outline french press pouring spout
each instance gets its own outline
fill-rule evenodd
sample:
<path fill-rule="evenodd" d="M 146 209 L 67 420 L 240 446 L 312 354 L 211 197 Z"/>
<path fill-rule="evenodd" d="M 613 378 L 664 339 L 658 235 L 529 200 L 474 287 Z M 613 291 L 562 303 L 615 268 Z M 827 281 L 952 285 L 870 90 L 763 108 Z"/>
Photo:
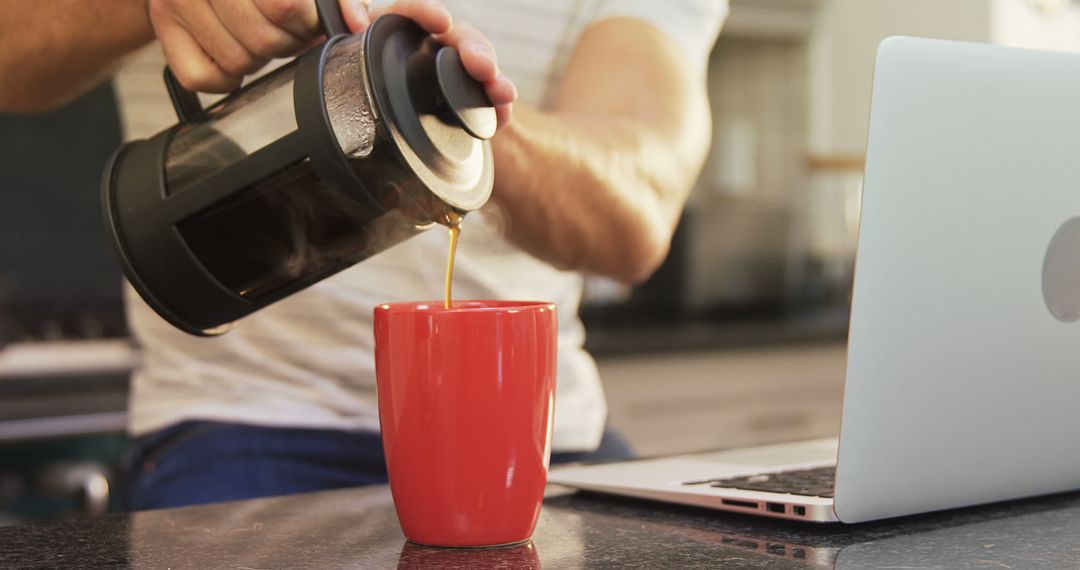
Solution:
<path fill-rule="evenodd" d="M 149 139 L 130 142 L 117 150 L 105 170 L 102 190 L 103 208 L 110 235 L 132 287 L 162 318 L 196 336 L 220 334 L 241 318 L 351 266 L 441 222 L 481 207 L 490 196 L 494 177 L 491 144 L 496 125 L 496 114 L 481 85 L 468 76 L 455 49 L 440 44 L 411 20 L 394 14 L 378 18 L 364 34 L 348 34 L 337 0 L 317 0 L 318 16 L 327 41 L 206 108 L 165 69 L 165 83 L 180 122 Z"/>

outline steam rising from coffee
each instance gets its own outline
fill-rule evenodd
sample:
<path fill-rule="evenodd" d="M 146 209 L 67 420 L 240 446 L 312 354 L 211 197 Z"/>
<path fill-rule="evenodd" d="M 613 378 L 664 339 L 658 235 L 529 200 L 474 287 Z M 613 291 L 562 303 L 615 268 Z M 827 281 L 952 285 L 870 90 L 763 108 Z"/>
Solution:
<path fill-rule="evenodd" d="M 315 273 L 338 270 L 383 251 L 422 231 L 435 222 L 445 220 L 447 207 L 436 200 L 426 200 L 415 192 L 396 184 L 387 182 L 377 194 L 386 210 L 375 213 L 366 205 L 349 197 L 350 191 L 327 191 L 325 187 L 309 192 L 286 192 L 279 195 L 282 199 L 273 207 L 284 213 L 289 237 L 284 243 L 278 270 L 291 279 Z"/>
<path fill-rule="evenodd" d="M 278 269 L 287 277 L 296 278 L 315 272 L 334 271 L 382 251 L 417 233 L 434 221 L 446 222 L 447 206 L 420 187 L 407 188 L 389 181 L 364 181 L 375 186 L 362 189 L 338 188 L 327 191 L 322 182 L 312 179 L 304 190 L 280 193 L 280 202 L 271 206 L 289 214 L 287 221 L 289 239 Z M 324 73 L 327 112 L 336 138 L 344 154 L 351 159 L 361 159 L 372 153 L 376 128 L 367 86 L 362 35 L 356 35 L 341 41 L 328 58 Z M 380 204 L 376 209 L 351 197 L 358 191 L 365 191 Z M 328 233 L 338 233 L 332 238 Z"/>
<path fill-rule="evenodd" d="M 179 224 L 181 232 L 206 269 L 224 285 L 239 294 L 254 299 L 266 296 L 298 280 L 313 283 L 390 247 L 445 219 L 449 206 L 434 196 L 418 181 L 408 184 L 395 184 L 387 180 L 366 180 L 363 188 L 337 188 L 320 179 L 306 160 L 286 167 L 253 188 L 235 194 Z M 197 168 L 214 170 L 203 156 Z M 222 154 L 222 162 L 231 162 Z"/>

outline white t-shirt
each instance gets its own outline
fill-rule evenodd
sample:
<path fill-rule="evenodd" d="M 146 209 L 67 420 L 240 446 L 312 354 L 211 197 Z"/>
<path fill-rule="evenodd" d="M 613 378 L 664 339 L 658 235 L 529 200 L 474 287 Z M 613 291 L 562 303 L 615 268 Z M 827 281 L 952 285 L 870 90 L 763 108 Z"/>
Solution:
<path fill-rule="evenodd" d="M 202 419 L 263 425 L 363 430 L 378 430 L 373 352 L 373 306 L 384 302 L 441 299 L 447 243 L 447 233 L 436 229 L 415 237 L 244 319 L 234 330 L 220 337 L 200 338 L 184 334 L 162 320 L 129 289 L 128 308 L 131 325 L 144 350 L 144 361 L 133 377 L 130 430 L 142 435 L 184 420 Z M 502 70 L 518 84 L 520 100 L 544 108 L 554 95 L 564 67 L 580 35 L 587 26 L 608 17 L 634 17 L 655 25 L 682 51 L 690 65 L 704 76 L 707 58 L 728 8 L 724 0 L 445 0 L 453 15 L 482 29 L 495 43 Z M 583 349 L 584 329 L 577 316 L 582 287 L 581 274 L 556 270 L 505 241 L 498 213 L 486 209 L 468 216 L 461 236 L 454 281 L 455 298 L 543 300 L 556 302 L 560 314 L 554 448 L 559 451 L 592 450 L 598 445 L 606 418 L 606 408 L 595 363 Z"/>

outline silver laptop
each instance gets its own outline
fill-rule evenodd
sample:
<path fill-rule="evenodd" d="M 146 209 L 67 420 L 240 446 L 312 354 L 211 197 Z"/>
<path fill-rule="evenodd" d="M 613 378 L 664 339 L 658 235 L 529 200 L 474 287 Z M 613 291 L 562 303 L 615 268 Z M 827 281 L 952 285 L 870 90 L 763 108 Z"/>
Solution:
<path fill-rule="evenodd" d="M 840 438 L 703 454 L 556 469 L 550 481 L 583 489 L 788 519 L 852 523 L 1057 492 L 1080 489 L 1080 213 L 1080 56 L 914 38 L 889 38 L 879 47 L 874 83 Z"/>

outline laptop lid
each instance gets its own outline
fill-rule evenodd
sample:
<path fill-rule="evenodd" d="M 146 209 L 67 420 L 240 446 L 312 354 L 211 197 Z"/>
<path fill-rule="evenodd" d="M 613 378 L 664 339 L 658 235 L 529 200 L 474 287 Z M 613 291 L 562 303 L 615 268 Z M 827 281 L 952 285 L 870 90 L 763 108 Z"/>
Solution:
<path fill-rule="evenodd" d="M 836 514 L 844 522 L 856 522 L 1080 488 L 1080 320 L 1080 174 L 1080 56 L 913 38 L 889 38 L 879 48 L 874 83 L 836 488 Z"/>

